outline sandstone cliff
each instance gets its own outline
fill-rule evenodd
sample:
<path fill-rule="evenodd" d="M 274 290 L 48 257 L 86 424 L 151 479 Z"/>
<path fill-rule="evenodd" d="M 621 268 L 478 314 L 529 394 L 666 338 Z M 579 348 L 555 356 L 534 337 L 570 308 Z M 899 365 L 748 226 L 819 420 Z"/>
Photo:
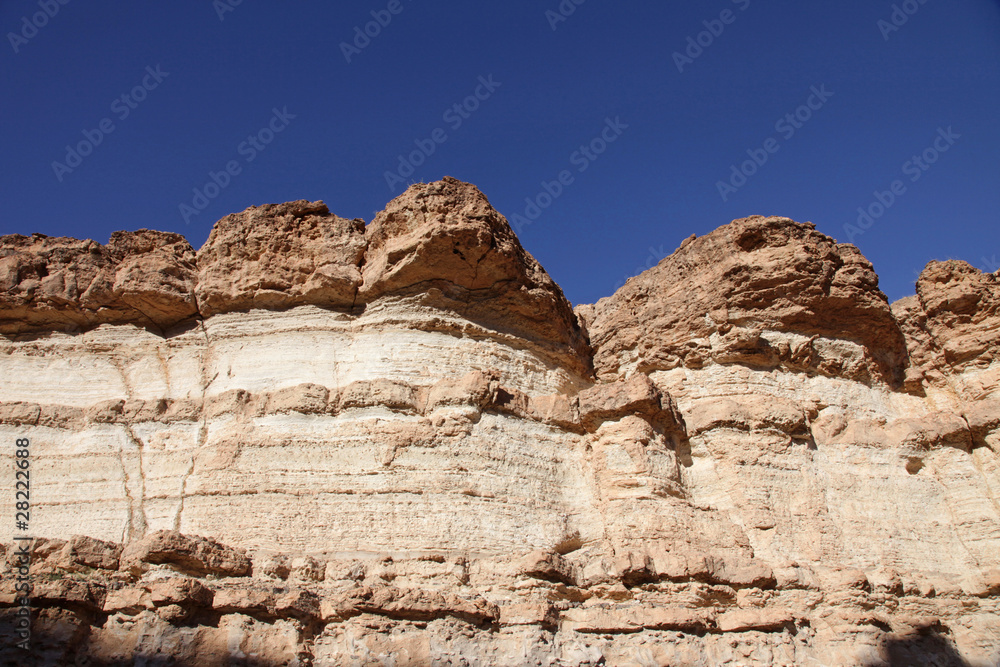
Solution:
<path fill-rule="evenodd" d="M 748 217 L 684 242 L 677 251 L 606 299 L 575 309 L 475 186 L 449 179 L 411 187 L 368 224 L 336 217 L 321 201 L 261 206 L 222 219 L 197 254 L 182 237 L 154 232 L 116 233 L 108 244 L 38 236 L 0 236 L 0 439 L 31 439 L 35 606 L 33 659 L 39 664 L 137 664 L 168 654 L 175 664 L 322 665 L 994 665 L 1000 656 L 1000 278 L 955 261 L 929 263 L 913 297 L 889 305 L 870 263 L 854 248 L 786 218 Z M 0 581 L 0 634 L 8 647 L 14 631 L 16 557 L 12 524 L 0 532 L 7 549 Z M 31 664 L 15 648 L 2 648 L 7 664 Z"/>

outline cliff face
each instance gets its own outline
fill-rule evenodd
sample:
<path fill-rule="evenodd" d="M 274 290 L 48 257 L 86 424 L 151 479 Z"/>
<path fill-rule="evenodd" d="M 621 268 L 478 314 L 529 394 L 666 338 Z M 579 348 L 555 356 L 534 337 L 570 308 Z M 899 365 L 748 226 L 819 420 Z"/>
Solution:
<path fill-rule="evenodd" d="M 1000 279 L 957 261 L 928 264 L 915 295 L 890 306 L 859 251 L 785 218 L 746 218 L 694 239 L 604 300 L 572 310 L 560 290 L 476 187 L 449 179 L 411 187 L 367 225 L 333 216 L 322 202 L 260 206 L 222 219 L 197 254 L 180 236 L 155 232 L 115 233 L 108 245 L 62 238 L 0 236 L 0 439 L 30 438 L 32 455 L 31 532 L 35 537 L 35 659 L 141 660 L 166 652 L 179 664 L 786 665 L 995 664 L 1000 652 Z M 9 550 L 0 582 L 0 635 L 13 636 L 15 558 L 12 525 L 0 531 Z"/>
<path fill-rule="evenodd" d="M 192 287 L 196 275 L 195 252 L 181 235 L 141 230 L 135 233 L 115 232 L 107 246 L 75 239 L 12 235 L 0 237 L 0 333 L 8 335 L 36 331 L 75 331 L 105 323 L 165 327 L 197 315 Z"/>
<path fill-rule="evenodd" d="M 647 373 L 680 367 L 700 368 L 709 363 L 738 363 L 757 368 L 778 369 L 847 378 L 868 384 L 878 381 L 892 386 L 900 382 L 906 363 L 905 342 L 871 265 L 853 245 L 839 244 L 807 225 L 783 218 L 757 216 L 735 221 L 703 237 L 687 239 L 677 251 L 640 276 L 630 280 L 617 293 L 581 310 L 589 321 L 599 378 L 603 379 L 633 372 Z"/>

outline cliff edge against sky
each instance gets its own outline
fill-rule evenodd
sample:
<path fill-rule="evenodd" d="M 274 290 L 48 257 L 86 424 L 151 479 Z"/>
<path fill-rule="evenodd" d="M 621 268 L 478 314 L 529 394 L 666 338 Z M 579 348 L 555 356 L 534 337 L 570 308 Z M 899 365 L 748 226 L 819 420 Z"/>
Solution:
<path fill-rule="evenodd" d="M 857 249 L 786 218 L 753 216 L 695 238 L 605 299 L 575 308 L 476 187 L 450 178 L 412 186 L 366 226 L 308 200 L 256 207 L 222 218 L 198 252 L 180 235 L 147 231 L 114 233 L 108 244 L 40 236 L 0 236 L 0 438 L 30 440 L 34 594 L 33 659 L 58 664 L 86 654 L 98 665 L 170 655 L 176 664 L 331 665 L 807 665 L 997 664 L 1000 626 L 1000 278 L 954 260 L 927 264 L 911 297 L 889 304 L 872 266 Z M 15 637 L 16 526 L 4 524 L 0 598 L 0 637 Z M 16 648 L 3 648 L 3 660 L 22 660 Z"/>

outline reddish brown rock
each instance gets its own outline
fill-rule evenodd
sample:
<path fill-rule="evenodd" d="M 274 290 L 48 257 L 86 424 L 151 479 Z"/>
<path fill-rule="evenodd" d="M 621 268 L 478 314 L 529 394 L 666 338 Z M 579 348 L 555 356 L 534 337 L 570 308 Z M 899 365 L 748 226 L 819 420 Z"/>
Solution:
<path fill-rule="evenodd" d="M 710 582 L 737 587 L 752 587 L 764 589 L 772 588 L 777 584 L 772 569 L 765 564 L 751 560 L 734 560 L 707 558 L 706 563 L 708 567 Z"/>
<path fill-rule="evenodd" d="M 940 367 L 943 356 L 936 342 L 927 329 L 927 317 L 917 296 L 913 295 L 895 301 L 891 306 L 892 314 L 899 324 L 907 346 L 908 362 L 904 378 L 904 389 L 913 393 L 923 392 L 924 382 L 942 378 Z"/>
<path fill-rule="evenodd" d="M 79 569 L 79 567 L 109 570 L 115 570 L 119 567 L 120 546 L 116 544 L 81 535 L 74 535 L 56 555 L 54 564 L 58 567 L 68 570 Z"/>
<path fill-rule="evenodd" d="M 281 389 L 271 394 L 267 399 L 266 412 L 271 413 L 283 413 L 296 412 L 304 414 L 314 414 L 321 413 L 326 410 L 329 397 L 329 390 L 325 387 L 309 383 L 304 383 L 299 385 Z"/>
<path fill-rule="evenodd" d="M 713 357 L 712 335 L 728 335 L 735 326 L 746 331 L 746 335 L 728 342 L 720 339 L 715 345 L 718 363 L 783 364 L 794 369 L 862 380 L 895 383 L 901 381 L 906 355 L 904 341 L 870 263 L 853 246 L 838 243 L 817 231 L 811 223 L 798 223 L 786 218 L 756 216 L 737 220 L 702 237 L 687 239 L 680 248 L 653 268 L 632 279 L 611 296 L 580 312 L 586 318 L 595 354 L 595 368 L 600 378 L 614 379 L 632 363 L 640 373 L 683 366 L 700 367 Z M 864 359 L 857 363 L 824 356 L 808 341 L 773 345 L 759 334 L 766 331 L 855 342 L 866 350 Z"/>
<path fill-rule="evenodd" d="M 13 334 L 40 331 L 88 329 L 105 323 L 131 324 L 163 330 L 197 314 L 194 295 L 196 273 L 194 252 L 189 243 L 179 234 L 140 230 L 136 232 L 115 232 L 106 246 L 93 241 L 59 237 L 7 235 L 0 238 L 0 333 Z"/>
<path fill-rule="evenodd" d="M 526 576 L 547 581 L 559 582 L 571 585 L 575 585 L 575 575 L 571 566 L 558 553 L 545 551 L 535 551 L 521 558 L 517 565 L 517 572 Z"/>
<path fill-rule="evenodd" d="M 254 616 L 269 615 L 274 615 L 275 597 L 273 589 L 252 585 L 241 581 L 237 584 L 221 587 L 214 593 L 213 602 L 213 608 L 220 613 L 240 613 Z"/>
<path fill-rule="evenodd" d="M 112 233 L 107 247 L 112 257 L 121 258 L 114 274 L 112 293 L 120 298 L 123 303 L 145 316 L 164 329 L 196 315 L 198 309 L 193 295 L 195 280 L 195 258 L 193 249 L 185 238 L 178 234 L 141 230 L 134 233 L 120 231 Z"/>
<path fill-rule="evenodd" d="M 578 430 L 579 424 L 579 411 L 577 399 L 560 394 L 530 397 L 528 409 L 534 419 L 572 431 Z"/>
<path fill-rule="evenodd" d="M 156 606 L 178 605 L 184 607 L 212 608 L 214 592 L 196 579 L 185 577 L 172 577 L 155 581 L 148 585 L 151 602 Z"/>
<path fill-rule="evenodd" d="M 499 618 L 499 607 L 478 596 L 464 597 L 449 593 L 416 589 L 404 590 L 391 586 L 368 587 L 364 585 L 323 603 L 323 619 L 337 618 L 341 619 L 364 613 L 381 615 L 393 618 L 416 620 L 427 620 L 448 616 L 454 617 L 476 624 L 492 622 Z"/>
<path fill-rule="evenodd" d="M 896 301 L 891 307 L 905 334 L 910 357 L 913 383 L 940 384 L 944 377 L 971 367 L 985 367 L 1000 357 L 1000 275 L 983 273 L 962 260 L 931 261 L 924 269 L 916 284 L 916 295 Z"/>
<path fill-rule="evenodd" d="M 261 586 L 259 582 L 251 582 L 239 580 L 214 592 L 213 608 L 219 613 L 239 613 L 261 618 L 273 619 L 278 618 L 295 618 L 307 622 L 320 618 L 320 598 L 313 592 L 297 588 L 287 589 Z"/>
<path fill-rule="evenodd" d="M 554 348 L 581 369 L 588 365 L 586 341 L 560 288 L 522 246 L 506 220 L 475 186 L 447 176 L 443 181 L 414 185 L 386 206 L 364 232 L 368 243 L 359 300 L 370 302 L 381 296 L 424 294 L 429 305 L 450 310 L 488 328 L 518 336 Z"/>
<path fill-rule="evenodd" d="M 447 378 L 439 381 L 429 389 L 426 408 L 430 410 L 445 406 L 470 405 L 482 408 L 488 404 L 498 382 L 499 372 L 492 368 L 486 372 L 478 371 L 473 371 L 460 378 L 451 379 Z"/>
<path fill-rule="evenodd" d="M 565 629 L 588 634 L 623 634 L 640 632 L 645 628 L 669 631 L 702 632 L 714 627 L 714 615 L 707 611 L 687 609 L 667 609 L 649 605 L 636 605 L 625 609 L 618 609 L 607 607 L 575 608 L 563 613 L 561 619 Z"/>
<path fill-rule="evenodd" d="M 334 308 L 352 308 L 361 277 L 359 268 L 364 252 L 364 222 L 358 219 L 348 220 L 331 214 L 324 202 L 299 201 L 251 207 L 242 212 L 227 216 L 216 223 L 207 241 L 198 252 L 199 277 L 197 291 L 200 311 L 203 316 L 255 308 L 278 310 L 303 305 L 315 305 Z"/>
<path fill-rule="evenodd" d="M 723 632 L 744 632 L 752 630 L 765 631 L 778 631 L 793 623 L 795 619 L 787 610 L 772 610 L 740 609 L 725 612 L 717 617 L 718 629 Z"/>
<path fill-rule="evenodd" d="M 170 564 L 182 571 L 197 575 L 214 574 L 222 576 L 248 576 L 252 570 L 251 560 L 243 550 L 227 546 L 207 538 L 184 535 L 176 531 L 165 530 L 154 533 L 126 546 L 121 555 L 121 569 L 137 574 L 141 573 L 145 568 L 145 564 Z"/>
<path fill-rule="evenodd" d="M 61 607 L 69 609 L 92 611 L 99 611 L 103 609 L 106 587 L 103 583 L 80 581 L 68 578 L 46 578 L 34 584 L 32 592 L 32 605 Z"/>
<path fill-rule="evenodd" d="M 687 433 L 691 436 L 717 428 L 731 428 L 750 431 L 771 428 L 796 436 L 803 437 L 807 436 L 806 418 L 801 407 L 789 401 L 771 397 L 755 396 L 721 398 L 715 397 L 695 402 L 685 414 Z"/>
<path fill-rule="evenodd" d="M 669 397 L 663 395 L 646 375 L 638 374 L 622 381 L 597 385 L 584 391 L 579 394 L 579 412 L 582 423 L 589 430 L 594 430 L 605 420 L 615 421 L 632 414 L 642 417 L 652 423 L 660 423 L 671 429 L 678 425 L 680 419 Z"/>
<path fill-rule="evenodd" d="M 421 406 L 419 391 L 408 384 L 382 379 L 371 381 L 360 381 L 352 383 L 344 389 L 339 398 L 339 410 L 368 407 L 379 405 L 398 411 L 417 411 Z"/>
<path fill-rule="evenodd" d="M 985 400 L 976 402 L 967 405 L 963 416 L 969 427 L 973 443 L 980 446 L 986 444 L 986 436 L 992 432 L 1000 431 L 1000 402 L 993 400 Z"/>

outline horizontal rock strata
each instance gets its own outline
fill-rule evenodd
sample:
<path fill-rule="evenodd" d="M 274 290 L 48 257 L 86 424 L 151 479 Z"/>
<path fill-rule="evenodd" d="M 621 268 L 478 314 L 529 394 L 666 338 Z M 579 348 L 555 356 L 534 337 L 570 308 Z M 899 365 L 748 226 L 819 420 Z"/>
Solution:
<path fill-rule="evenodd" d="M 136 324 L 162 333 L 195 320 L 223 313 L 262 309 L 278 312 L 306 304 L 354 314 L 387 301 L 405 300 L 410 305 L 456 313 L 470 323 L 549 350 L 561 365 L 581 374 L 589 374 L 589 349 L 563 292 L 519 242 L 507 222 L 475 187 L 448 177 L 442 182 L 414 186 L 387 206 L 369 226 L 331 214 L 324 202 L 299 201 L 251 208 L 221 219 L 197 254 L 180 235 L 146 231 L 115 233 L 107 246 L 75 239 L 12 235 L 0 237 L 0 334 L 60 331 L 78 332 L 102 324 Z M 411 326 L 438 327 L 430 317 Z"/>
<path fill-rule="evenodd" d="M 913 296 L 889 305 L 871 265 L 857 250 L 787 218 L 748 217 L 684 242 L 676 252 L 599 303 L 572 307 L 480 191 L 454 179 L 413 186 L 369 223 L 335 217 L 321 201 L 258 206 L 222 219 L 197 253 L 179 236 L 146 231 L 115 234 L 107 245 L 62 238 L 0 236 L 0 442 L 30 439 L 34 656 L 53 665 L 88 656 L 94 664 L 123 664 L 166 653 L 176 664 L 399 665 L 456 664 L 505 665 L 993 665 L 1000 659 L 1000 277 L 953 260 L 928 264 Z M 4 525 L 0 594 L 0 636 L 12 647 L 18 567 L 13 525 Z M 24 664 L 4 647 L 1 661 Z"/>
<path fill-rule="evenodd" d="M 747 565 L 701 556 L 679 569 L 669 554 L 626 552 L 604 562 L 597 577 L 586 548 L 563 554 L 549 550 L 470 559 L 463 556 L 337 558 L 249 553 L 217 542 L 163 530 L 125 546 L 81 536 L 36 541 L 30 571 L 35 580 L 32 654 L 13 648 L 13 604 L 19 596 L 11 578 L 19 559 L 11 553 L 0 565 L 0 634 L 5 638 L 0 657 L 22 664 L 26 656 L 48 664 L 70 664 L 84 654 L 99 664 L 128 663 L 149 655 L 167 656 L 175 664 L 213 666 L 249 659 L 253 663 L 328 666 L 393 663 L 398 664 L 626 664 L 638 657 L 659 664 L 807 664 L 820 658 L 828 664 L 849 664 L 858 657 L 858 645 L 867 650 L 868 664 L 923 664 L 958 658 L 952 643 L 995 628 L 1000 574 L 994 575 L 976 595 L 963 599 L 952 590 L 933 587 L 927 580 L 888 568 L 869 571 L 840 569 L 819 576 L 806 565 L 787 565 L 774 571 L 761 564 Z"/>

